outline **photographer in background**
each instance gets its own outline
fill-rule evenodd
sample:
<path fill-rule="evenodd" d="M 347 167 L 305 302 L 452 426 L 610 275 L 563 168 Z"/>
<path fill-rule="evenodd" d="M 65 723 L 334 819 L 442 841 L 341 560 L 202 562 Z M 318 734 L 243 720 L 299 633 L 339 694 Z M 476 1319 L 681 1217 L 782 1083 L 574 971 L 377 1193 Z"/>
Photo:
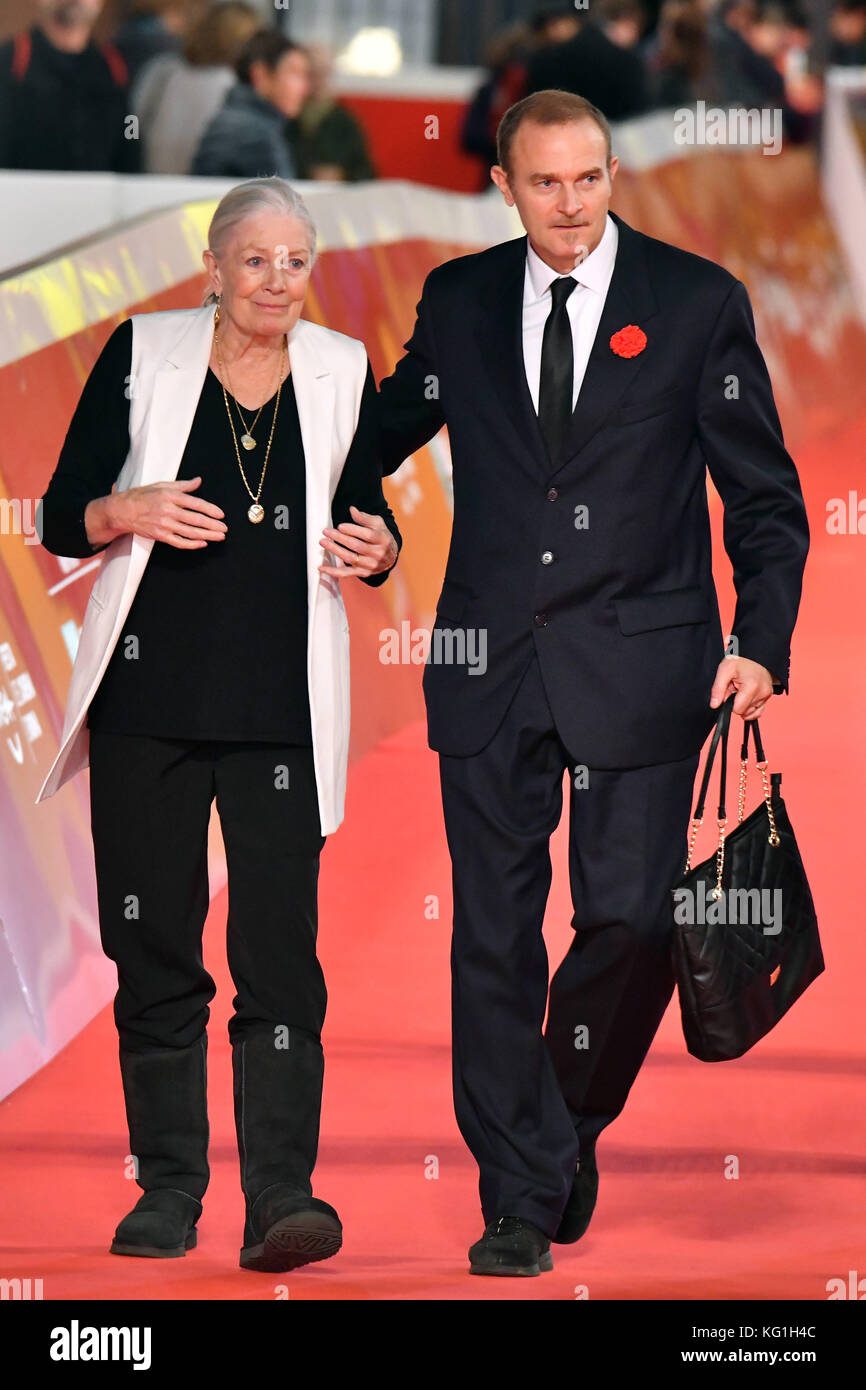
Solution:
<path fill-rule="evenodd" d="M 116 45 L 93 41 L 93 30 L 103 8 L 103 0 L 37 0 L 37 22 L 0 46 L 0 168 L 32 170 L 138 172 L 140 168 L 140 145 L 128 123 L 130 111 L 128 66 Z"/>

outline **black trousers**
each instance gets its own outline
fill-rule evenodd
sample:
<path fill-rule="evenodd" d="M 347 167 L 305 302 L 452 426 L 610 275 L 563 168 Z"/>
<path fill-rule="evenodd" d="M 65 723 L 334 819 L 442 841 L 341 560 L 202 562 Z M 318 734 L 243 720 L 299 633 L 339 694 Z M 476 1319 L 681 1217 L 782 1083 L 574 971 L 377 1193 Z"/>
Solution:
<path fill-rule="evenodd" d="M 326 985 L 316 952 L 318 866 L 323 846 L 311 748 L 267 743 L 179 740 L 90 732 L 90 797 L 102 949 L 117 964 L 118 982 L 114 1011 L 121 1049 L 185 1048 L 204 1034 L 216 985 L 202 963 L 202 932 L 208 910 L 207 835 L 212 802 L 216 799 L 228 867 L 227 959 L 236 990 L 229 1032 L 232 1043 L 282 1024 L 319 1042 L 326 1006 Z"/>
<path fill-rule="evenodd" d="M 480 753 L 466 757 L 439 755 L 443 806 L 453 874 L 452 1004 L 455 1111 L 459 1127 L 479 1166 L 481 1204 L 485 1223 L 503 1215 L 520 1215 L 553 1236 L 569 1195 L 578 1156 L 592 1151 L 600 1131 L 620 1113 L 675 987 L 669 953 L 673 919 L 669 890 L 682 871 L 698 755 L 678 762 L 621 770 L 588 770 L 585 787 L 575 783 L 575 762 L 556 732 L 537 660 L 532 659 L 496 735 Z M 549 840 L 561 817 L 564 770 L 571 770 L 569 864 L 575 938 L 550 983 L 542 926 L 551 879 Z"/>

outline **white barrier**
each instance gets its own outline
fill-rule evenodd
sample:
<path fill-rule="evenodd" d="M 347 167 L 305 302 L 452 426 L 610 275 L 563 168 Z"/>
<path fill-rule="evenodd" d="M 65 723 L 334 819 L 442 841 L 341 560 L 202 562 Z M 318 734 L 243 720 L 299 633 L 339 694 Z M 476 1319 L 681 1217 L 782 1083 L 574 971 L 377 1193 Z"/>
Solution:
<path fill-rule="evenodd" d="M 78 174 L 0 171 L 0 206 L 5 210 L 0 225 L 0 278 L 81 241 L 140 215 L 198 200 L 218 198 L 238 181 L 232 179 L 150 175 Z M 390 218 L 397 197 L 401 214 L 394 225 L 403 227 L 405 214 L 422 236 L 417 207 L 431 206 L 429 198 L 466 199 L 470 208 L 479 195 L 459 195 L 418 184 L 384 180 L 370 185 L 297 181 L 297 187 L 317 208 L 324 199 L 323 216 L 331 220 L 339 217 L 340 200 L 351 199 L 352 221 L 363 215 L 372 227 Z M 676 138 L 676 113 L 669 109 L 612 126 L 614 150 L 624 171 L 639 173 L 666 162 L 706 152 L 701 145 L 680 144 Z M 360 208 L 366 200 L 370 205 L 366 215 Z M 499 226 L 490 239 L 501 237 Z M 385 190 L 400 189 L 396 195 Z"/>
<path fill-rule="evenodd" d="M 850 69 L 832 69 L 827 76 L 821 179 L 825 205 L 846 262 L 852 290 L 861 318 L 866 322 L 866 164 L 851 114 L 851 96 L 866 99 L 866 68 Z"/>

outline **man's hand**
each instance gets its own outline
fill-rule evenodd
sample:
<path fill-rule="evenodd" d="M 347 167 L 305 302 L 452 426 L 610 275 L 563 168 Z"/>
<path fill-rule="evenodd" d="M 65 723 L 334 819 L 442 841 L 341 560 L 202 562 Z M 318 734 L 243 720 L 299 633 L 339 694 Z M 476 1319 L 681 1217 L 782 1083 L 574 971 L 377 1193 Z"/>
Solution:
<path fill-rule="evenodd" d="M 737 692 L 732 711 L 746 720 L 750 720 L 758 717 L 773 694 L 773 681 L 770 671 L 760 664 L 742 657 L 725 656 L 719 665 L 711 693 L 710 706 L 715 708 L 721 705 L 731 693 Z"/>
<path fill-rule="evenodd" d="M 324 527 L 321 545 L 326 550 L 346 562 L 342 566 L 321 564 L 318 571 L 342 580 L 352 576 L 367 577 L 389 570 L 396 562 L 399 553 L 396 540 L 380 515 L 364 513 L 354 506 L 349 507 L 355 522 L 344 522 L 337 528 Z"/>

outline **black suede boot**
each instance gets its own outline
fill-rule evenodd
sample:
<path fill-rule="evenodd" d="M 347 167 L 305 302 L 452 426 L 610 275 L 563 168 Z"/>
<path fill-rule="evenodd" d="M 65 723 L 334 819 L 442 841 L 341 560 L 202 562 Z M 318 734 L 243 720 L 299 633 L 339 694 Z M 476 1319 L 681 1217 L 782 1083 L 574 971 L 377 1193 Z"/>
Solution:
<path fill-rule="evenodd" d="M 267 1027 L 232 1040 L 235 1116 L 246 1215 L 240 1267 L 270 1272 L 284 1271 L 335 1255 L 342 1245 L 342 1227 L 335 1209 L 312 1196 L 311 1177 L 317 1154 L 324 1065 L 321 1042 L 297 1029 L 284 1030 Z"/>
<path fill-rule="evenodd" d="M 571 1244 L 577 1241 L 584 1235 L 590 1224 L 597 1200 L 599 1181 L 599 1177 L 594 1147 L 581 1155 L 568 1201 L 557 1231 L 552 1238 L 555 1243 Z"/>
<path fill-rule="evenodd" d="M 186 1048 L 131 1051 L 121 1048 L 119 1053 L 130 1140 L 130 1150 L 137 1162 L 137 1183 L 145 1193 L 117 1227 L 110 1253 L 158 1258 L 178 1258 L 197 1245 L 196 1224 L 202 1210 L 201 1201 L 209 1180 L 207 1153 L 209 1134 L 206 1099 L 206 1034 Z"/>

